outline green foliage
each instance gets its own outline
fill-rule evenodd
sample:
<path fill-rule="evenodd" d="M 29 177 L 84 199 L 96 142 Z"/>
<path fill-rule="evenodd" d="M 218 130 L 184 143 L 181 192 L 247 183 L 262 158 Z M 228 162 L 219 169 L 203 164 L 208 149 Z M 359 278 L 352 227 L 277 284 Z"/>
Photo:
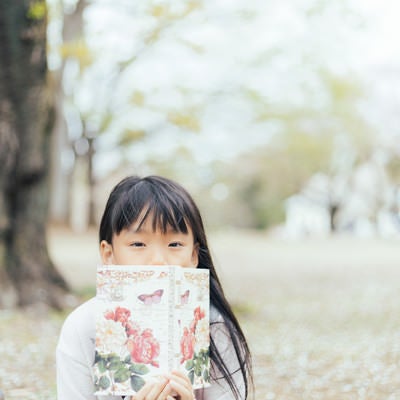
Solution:
<path fill-rule="evenodd" d="M 399 157 L 393 156 L 387 164 L 386 166 L 386 170 L 390 178 L 394 183 L 399 184 L 400 182 L 400 161 Z"/>
<path fill-rule="evenodd" d="M 238 227 L 265 229 L 284 221 L 285 213 L 285 200 L 292 195 L 298 193 L 315 173 L 320 172 L 332 176 L 338 173 L 351 173 L 352 169 L 371 157 L 375 147 L 372 132 L 359 110 L 358 102 L 364 95 L 361 84 L 355 77 L 336 75 L 322 68 L 316 70 L 315 79 L 319 80 L 324 97 L 324 103 L 315 102 L 313 92 L 305 86 L 303 93 L 305 98 L 309 97 L 311 102 L 293 106 L 290 102 L 274 103 L 256 89 L 242 89 L 242 96 L 254 106 L 255 114 L 255 123 L 266 122 L 275 122 L 278 128 L 276 135 L 263 147 L 241 155 L 230 165 L 225 165 L 217 169 L 215 181 L 224 183 L 231 189 L 229 198 L 218 213 L 211 210 L 212 216 L 223 224 L 229 221 Z"/>
<path fill-rule="evenodd" d="M 196 377 L 202 377 L 207 382 L 209 382 L 209 375 L 208 371 L 209 365 L 209 349 L 201 349 L 199 352 L 194 354 L 193 359 L 187 360 L 185 364 L 185 368 L 188 372 L 188 376 L 192 384 L 194 383 Z"/>
<path fill-rule="evenodd" d="M 82 69 L 83 69 L 91 64 L 94 60 L 93 56 L 86 42 L 82 39 L 77 39 L 79 40 L 75 40 L 63 43 L 60 48 L 60 53 L 63 59 L 72 58 L 77 59 Z"/>
<path fill-rule="evenodd" d="M 150 10 L 150 15 L 157 18 L 169 16 L 169 8 L 167 5 L 163 4 L 155 4 L 157 5 L 153 5 Z"/>
<path fill-rule="evenodd" d="M 38 1 L 33 1 L 29 6 L 27 13 L 27 18 L 32 20 L 36 20 L 38 21 L 43 19 L 46 18 L 47 12 L 47 8 L 46 1 L 42 0 Z"/>
<path fill-rule="evenodd" d="M 144 106 L 145 100 L 145 96 L 143 93 L 143 92 L 137 90 L 135 91 L 134 91 L 131 97 L 131 103 L 135 106 L 141 107 Z"/>
<path fill-rule="evenodd" d="M 283 222 L 285 215 L 285 199 L 299 191 L 313 174 L 318 171 L 325 171 L 329 169 L 332 150 L 332 138 L 328 136 L 293 132 L 277 136 L 269 145 L 251 152 L 240 157 L 235 163 L 238 170 L 232 174 L 235 178 L 233 182 L 228 176 L 228 185 L 234 188 L 233 196 L 240 205 L 238 209 L 246 208 L 236 217 L 235 224 L 245 227 L 252 227 L 258 229 L 264 229 Z"/>
<path fill-rule="evenodd" d="M 144 379 L 140 376 L 149 373 L 149 368 L 144 364 L 133 363 L 129 355 L 122 359 L 116 354 L 113 353 L 109 354 L 101 354 L 97 352 L 95 354 L 95 367 L 97 371 L 95 374 L 95 386 L 97 390 L 106 390 L 114 383 L 121 383 L 129 380 L 133 390 L 138 391 L 145 383 Z"/>
<path fill-rule="evenodd" d="M 146 134 L 147 133 L 143 130 L 128 129 L 123 132 L 118 142 L 119 146 L 124 147 L 130 145 L 135 142 L 143 138 Z"/>
<path fill-rule="evenodd" d="M 148 373 L 149 373 L 149 369 L 146 365 L 142 364 L 132 363 L 129 369 L 132 372 L 139 375 L 144 375 Z"/>
<path fill-rule="evenodd" d="M 279 184 L 283 184 L 285 188 L 285 195 L 292 194 L 300 190 L 306 180 L 314 173 L 318 171 L 327 171 L 330 167 L 333 148 L 333 136 L 322 133 L 320 134 L 309 134 L 301 132 L 291 132 L 283 135 L 277 139 L 278 143 L 276 147 L 271 150 L 271 155 L 267 163 L 277 172 L 279 171 L 279 176 L 286 178 L 286 185 L 279 180 Z"/>
<path fill-rule="evenodd" d="M 247 228 L 266 229 L 282 223 L 285 218 L 285 202 L 287 198 L 301 191 L 309 180 L 315 173 L 320 172 L 329 175 L 334 175 L 338 167 L 333 162 L 338 153 L 350 147 L 357 155 L 354 163 L 362 162 L 373 148 L 372 142 L 364 130 L 358 131 L 354 129 L 351 134 L 344 135 L 347 148 L 342 149 L 338 148 L 339 133 L 336 129 L 331 127 L 329 122 L 319 118 L 310 121 L 308 115 L 302 118 L 292 121 L 286 121 L 286 130 L 272 138 L 270 142 L 264 146 L 240 155 L 231 164 L 221 163 L 215 163 L 213 167 L 214 181 L 224 183 L 229 189 L 229 197 L 220 203 L 220 207 L 215 207 L 215 199 L 210 200 L 209 186 L 198 194 L 202 208 L 206 210 L 209 219 L 213 222 L 214 226 L 230 224 L 238 227 Z M 350 123 L 348 118 L 343 117 L 343 124 Z M 213 207 L 207 207 L 207 203 L 213 203 Z M 348 167 L 353 169 L 353 164 Z M 358 117 L 354 116 L 354 122 Z"/>
<path fill-rule="evenodd" d="M 137 375 L 132 375 L 131 378 L 131 386 L 133 390 L 138 391 L 143 387 L 145 383 L 144 379 Z"/>
<path fill-rule="evenodd" d="M 275 176 L 255 175 L 248 178 L 238 190 L 238 196 L 248 209 L 250 218 L 247 220 L 251 227 L 258 229 L 264 229 L 279 223 L 283 220 L 284 216 L 283 200 L 284 196 L 278 189 L 271 186 L 277 182 L 270 182 L 275 179 Z M 243 221 L 242 224 L 246 227 L 247 224 Z"/>
<path fill-rule="evenodd" d="M 193 360 L 188 360 L 185 365 L 185 368 L 188 370 L 190 370 L 194 368 L 194 364 Z"/>
<path fill-rule="evenodd" d="M 101 376 L 98 382 L 98 387 L 104 390 L 105 389 L 109 387 L 111 383 L 108 377 L 104 376 Z"/>
<path fill-rule="evenodd" d="M 129 370 L 122 366 L 120 366 L 117 370 L 114 375 L 114 378 L 115 382 L 120 383 L 125 381 L 130 378 L 131 375 Z"/>
<path fill-rule="evenodd" d="M 200 122 L 198 118 L 195 114 L 195 110 L 189 109 L 182 111 L 175 111 L 168 113 L 167 117 L 169 122 L 183 129 L 195 132 L 200 132 L 201 128 Z"/>

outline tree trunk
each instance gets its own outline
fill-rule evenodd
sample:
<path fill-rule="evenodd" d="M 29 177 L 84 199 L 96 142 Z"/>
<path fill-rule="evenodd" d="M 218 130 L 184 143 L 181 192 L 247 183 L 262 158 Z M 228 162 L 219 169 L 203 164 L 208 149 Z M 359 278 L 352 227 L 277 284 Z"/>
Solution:
<path fill-rule="evenodd" d="M 332 233 L 336 233 L 337 231 L 337 215 L 340 209 L 340 208 L 339 204 L 331 202 L 328 206 L 330 221 L 330 232 Z"/>
<path fill-rule="evenodd" d="M 61 83 L 53 85 L 56 91 L 55 100 L 55 112 L 56 118 L 52 136 L 51 151 L 50 197 L 49 210 L 50 222 L 65 225 L 68 223 L 70 206 L 69 199 L 69 182 L 71 172 L 65 166 L 65 160 L 63 160 L 62 154 L 68 146 L 68 141 L 66 124 L 64 120 L 63 111 L 63 107 L 64 97 L 62 92 Z M 62 73 L 53 73 L 58 81 L 62 79 Z"/>
<path fill-rule="evenodd" d="M 42 303 L 58 308 L 62 306 L 67 288 L 65 281 L 57 271 L 49 258 L 46 242 L 46 228 L 48 205 L 48 171 L 50 147 L 50 137 L 54 116 L 49 93 L 46 89 L 46 19 L 40 4 L 44 7 L 46 2 L 15 0 L 2 0 L 0 4 L 0 139 L 0 162 L 1 166 L 0 183 L 0 270 L 4 277 L 7 271 L 8 279 L 0 281 L 0 293 L 10 292 L 10 284 L 14 287 L 17 295 L 16 303 L 20 306 Z M 0 294 L 0 306 L 8 305 L 9 300 Z"/>
<path fill-rule="evenodd" d="M 68 225 L 71 219 L 71 184 L 73 173 L 73 166 L 64 166 L 60 154 L 64 151 L 68 151 L 73 152 L 69 138 L 63 108 L 65 99 L 65 95 L 63 91 L 62 82 L 67 58 L 63 58 L 61 68 L 53 73 L 55 79 L 54 86 L 56 102 L 56 119 L 54 127 L 52 146 L 50 200 L 50 217 L 52 222 Z M 83 12 L 87 4 L 87 0 L 79 0 L 76 5 L 73 11 L 64 14 L 63 19 L 63 23 L 62 38 L 63 44 L 69 44 L 80 39 L 83 34 Z"/>

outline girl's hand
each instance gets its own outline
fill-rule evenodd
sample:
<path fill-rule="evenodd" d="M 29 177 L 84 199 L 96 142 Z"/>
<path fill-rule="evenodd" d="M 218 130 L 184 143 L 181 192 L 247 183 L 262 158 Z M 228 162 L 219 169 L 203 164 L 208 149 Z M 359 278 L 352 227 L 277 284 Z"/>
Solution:
<path fill-rule="evenodd" d="M 145 384 L 141 390 L 136 395 L 131 397 L 131 400 L 168 400 L 172 399 L 183 400 L 195 400 L 195 397 L 191 383 L 187 376 L 178 371 L 172 371 L 172 373 L 167 375 L 158 381 L 151 381 Z"/>
<path fill-rule="evenodd" d="M 167 384 L 166 388 L 169 386 L 171 390 L 169 396 L 170 396 L 179 400 L 195 400 L 195 397 L 192 385 L 189 379 L 186 375 L 176 370 L 166 376 L 169 380 L 168 384 Z"/>
<path fill-rule="evenodd" d="M 162 397 L 161 395 L 164 391 L 168 383 L 168 379 L 164 377 L 159 379 L 149 380 L 135 395 L 130 397 L 130 400 L 159 400 L 157 399 L 163 400 L 168 397 Z"/>

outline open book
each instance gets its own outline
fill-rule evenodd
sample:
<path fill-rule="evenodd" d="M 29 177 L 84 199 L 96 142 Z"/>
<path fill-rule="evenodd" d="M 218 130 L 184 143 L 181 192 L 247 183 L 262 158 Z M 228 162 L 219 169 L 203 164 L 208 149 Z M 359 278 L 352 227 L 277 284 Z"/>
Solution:
<path fill-rule="evenodd" d="M 96 395 L 131 395 L 137 392 L 145 383 L 148 378 L 167 373 L 174 369 L 184 371 L 190 379 L 195 389 L 209 386 L 209 271 L 205 269 L 187 268 L 176 266 L 147 266 L 105 265 L 98 267 L 97 275 L 96 353 L 93 369 Z"/>

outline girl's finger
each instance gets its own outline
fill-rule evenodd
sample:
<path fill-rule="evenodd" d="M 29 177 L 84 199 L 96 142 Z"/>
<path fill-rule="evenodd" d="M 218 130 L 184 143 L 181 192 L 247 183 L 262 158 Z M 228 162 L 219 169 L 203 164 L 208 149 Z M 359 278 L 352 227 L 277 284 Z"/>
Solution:
<path fill-rule="evenodd" d="M 191 383 L 188 377 L 185 373 L 182 372 L 177 370 L 173 370 L 168 376 L 168 378 L 172 379 L 176 379 L 186 383 L 187 385 L 191 386 Z"/>
<path fill-rule="evenodd" d="M 166 377 L 170 378 L 169 379 L 169 386 L 180 396 L 181 400 L 191 400 L 196 399 L 193 390 L 192 385 L 190 381 L 186 375 L 178 371 L 174 371 Z"/>
<path fill-rule="evenodd" d="M 165 386 L 168 382 L 168 380 L 164 378 L 161 379 L 155 380 L 154 380 L 147 382 L 140 391 L 136 393 L 136 395 L 131 399 L 134 400 L 152 400 L 152 399 L 156 400 L 161 392 L 162 392 Z"/>
<path fill-rule="evenodd" d="M 173 390 L 175 390 L 179 396 L 180 400 L 194 400 L 195 396 L 191 386 L 189 387 L 185 385 L 182 385 L 181 383 L 174 380 L 170 380 L 169 384 Z"/>
<path fill-rule="evenodd" d="M 163 389 L 159 394 L 157 398 L 157 400 L 167 400 L 170 398 L 174 399 L 171 387 L 169 384 L 169 382 L 167 379 L 167 384 L 165 385 Z"/>

